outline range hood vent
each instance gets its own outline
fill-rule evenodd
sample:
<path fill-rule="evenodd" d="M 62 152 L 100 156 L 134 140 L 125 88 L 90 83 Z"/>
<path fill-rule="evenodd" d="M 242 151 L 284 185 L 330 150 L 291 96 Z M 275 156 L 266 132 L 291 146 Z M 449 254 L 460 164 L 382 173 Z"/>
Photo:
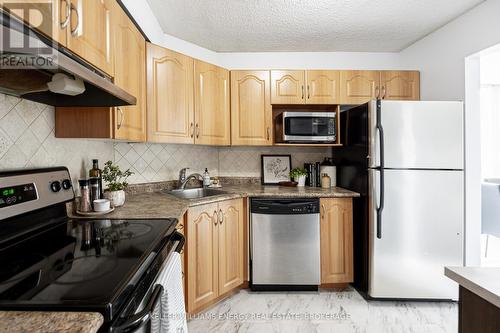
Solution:
<path fill-rule="evenodd" d="M 94 67 L 86 63 L 74 55 L 67 49 L 62 48 L 45 36 L 32 29 L 17 18 L 9 14 L 6 10 L 0 9 L 0 92 L 53 106 L 73 106 L 106 107 L 130 105 L 136 105 L 136 98 L 114 84 L 110 78 Z M 73 96 L 49 91 L 47 84 L 52 81 L 54 75 L 59 73 L 65 74 L 69 80 L 82 81 L 85 88 L 83 93 Z M 17 45 L 15 49 L 4 44 Z"/>

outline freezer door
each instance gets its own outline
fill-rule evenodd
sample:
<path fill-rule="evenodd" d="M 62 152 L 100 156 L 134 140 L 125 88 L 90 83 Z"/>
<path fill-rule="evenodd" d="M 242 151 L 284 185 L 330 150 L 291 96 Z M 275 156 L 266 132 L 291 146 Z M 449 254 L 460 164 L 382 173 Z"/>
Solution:
<path fill-rule="evenodd" d="M 377 237 L 377 226 L 376 209 L 380 196 L 380 170 L 369 170 L 369 181 L 371 190 L 369 216 L 369 296 L 376 298 L 430 299 L 458 299 L 458 288 L 456 284 L 444 276 L 444 266 L 463 266 L 463 255 L 464 205 L 463 181 L 464 173 L 460 171 L 411 170 L 385 170 L 384 178 L 385 190 L 385 203 L 380 222 L 380 238 Z"/>
<path fill-rule="evenodd" d="M 464 137 L 463 133 L 464 123 L 463 102 L 433 101 L 382 101 L 381 103 L 381 123 L 383 131 L 385 168 L 436 169 L 446 169 L 461 170 L 464 166 Z M 376 127 L 376 101 L 371 101 L 369 105 L 369 119 L 370 167 L 380 167 L 380 141 L 381 133 Z"/>

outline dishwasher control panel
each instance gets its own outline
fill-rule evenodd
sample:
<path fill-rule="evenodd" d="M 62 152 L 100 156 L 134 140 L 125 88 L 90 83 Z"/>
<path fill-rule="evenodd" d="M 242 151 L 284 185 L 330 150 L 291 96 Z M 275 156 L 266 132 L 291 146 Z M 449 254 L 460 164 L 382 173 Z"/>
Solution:
<path fill-rule="evenodd" d="M 319 214 L 319 199 L 292 198 L 288 199 L 278 198 L 257 198 L 251 200 L 251 213 L 260 214 L 283 215 L 294 215 L 315 214 Z"/>

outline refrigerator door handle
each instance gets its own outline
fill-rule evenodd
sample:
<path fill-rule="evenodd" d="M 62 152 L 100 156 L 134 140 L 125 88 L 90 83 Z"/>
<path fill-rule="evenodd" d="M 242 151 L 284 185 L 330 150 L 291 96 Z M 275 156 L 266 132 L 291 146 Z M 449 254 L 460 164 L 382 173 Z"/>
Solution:
<path fill-rule="evenodd" d="M 379 172 L 380 170 L 379 200 L 380 200 L 376 210 L 377 216 L 377 223 L 376 234 L 378 239 L 382 239 L 382 214 L 384 207 L 384 145 L 384 133 L 381 121 L 381 100 L 377 98 L 376 119 L 376 127 L 379 137 L 379 142 L 380 154 L 379 159 L 380 163 Z"/>

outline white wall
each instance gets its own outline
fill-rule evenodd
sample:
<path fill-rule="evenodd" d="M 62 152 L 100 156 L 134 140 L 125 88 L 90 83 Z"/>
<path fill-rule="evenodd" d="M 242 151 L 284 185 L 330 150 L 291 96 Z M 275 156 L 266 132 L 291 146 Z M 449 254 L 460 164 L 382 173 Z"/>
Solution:
<path fill-rule="evenodd" d="M 465 100 L 465 57 L 469 56 L 484 49 L 500 43 L 500 0 L 487 0 L 448 24 L 402 51 L 400 55 L 402 64 L 420 70 L 421 74 L 421 99 L 436 100 Z"/>

